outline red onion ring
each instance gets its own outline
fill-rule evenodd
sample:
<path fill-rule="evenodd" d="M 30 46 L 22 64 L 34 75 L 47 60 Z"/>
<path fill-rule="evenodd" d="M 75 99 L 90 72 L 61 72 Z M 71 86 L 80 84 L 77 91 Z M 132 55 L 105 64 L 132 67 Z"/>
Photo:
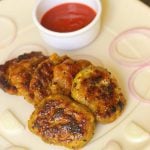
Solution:
<path fill-rule="evenodd" d="M 134 80 L 137 75 L 142 71 L 148 68 L 149 70 L 150 68 L 150 63 L 148 64 L 146 64 L 142 66 L 133 72 L 129 78 L 128 83 L 129 90 L 134 97 L 138 100 L 142 101 L 140 102 L 150 103 L 150 98 L 144 98 L 144 97 L 139 95 L 136 90 L 134 84 Z"/>
<path fill-rule="evenodd" d="M 131 63 L 131 59 L 127 58 L 123 60 L 119 59 L 119 53 L 118 56 L 113 55 L 117 53 L 116 51 L 116 47 L 119 41 L 123 39 L 124 37 L 134 34 L 140 34 L 145 36 L 149 38 L 150 38 L 150 28 L 146 27 L 136 27 L 138 28 L 133 28 L 125 31 L 121 33 L 113 39 L 113 40 L 110 45 L 109 50 L 109 54 L 113 60 L 114 60 L 120 64 L 123 65 L 130 66 L 128 67 L 135 66 L 142 66 L 142 65 L 147 63 L 150 62 L 150 57 L 148 57 L 145 61 L 145 58 L 141 59 L 138 60 L 133 62 L 133 59 Z"/>

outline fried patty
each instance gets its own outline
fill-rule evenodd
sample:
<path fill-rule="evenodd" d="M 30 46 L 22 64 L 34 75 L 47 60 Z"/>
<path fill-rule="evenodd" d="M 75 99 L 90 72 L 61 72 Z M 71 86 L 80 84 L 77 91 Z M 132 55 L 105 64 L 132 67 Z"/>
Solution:
<path fill-rule="evenodd" d="M 79 60 L 77 61 L 73 60 L 67 56 L 63 56 L 61 57 L 54 55 L 53 55 L 48 59 L 39 64 L 34 73 L 31 80 L 30 85 L 30 89 L 34 94 L 34 104 L 36 105 L 42 100 L 48 96 L 53 94 L 57 94 L 70 95 L 71 91 L 72 81 L 75 75 L 81 70 L 86 67 L 91 63 L 85 60 Z"/>
<path fill-rule="evenodd" d="M 0 66 L 0 87 L 6 92 L 10 94 L 19 95 L 23 96 L 30 102 L 32 93 L 30 95 L 29 88 L 30 81 L 33 73 L 38 64 L 42 62 L 42 61 L 48 57 L 44 56 L 41 52 L 32 52 L 30 53 L 24 54 L 14 59 L 8 61 L 4 64 Z"/>
<path fill-rule="evenodd" d="M 65 61 L 60 64 L 55 66 L 54 69 L 53 84 L 54 82 L 53 90 L 55 94 L 58 93 L 59 93 L 70 96 L 71 92 L 72 83 L 75 76 L 79 71 L 85 68 L 91 64 L 89 61 L 85 60 L 78 60 L 76 61 L 70 58 L 71 59 L 66 59 Z M 55 88 L 57 89 L 55 93 Z M 56 84 L 57 86 L 57 87 L 55 86 Z"/>
<path fill-rule="evenodd" d="M 33 101 L 34 105 L 36 105 L 42 100 L 53 93 L 54 90 L 52 90 L 53 88 L 53 74 L 54 66 L 60 64 L 58 63 L 62 63 L 64 60 L 68 59 L 68 56 L 63 56 L 61 57 L 56 54 L 55 54 L 53 55 L 52 55 L 47 59 L 40 63 L 35 70 L 32 76 L 32 78 L 30 82 L 30 88 L 31 94 L 32 92 L 34 96 Z M 57 93 L 60 91 L 54 91 Z M 57 86 L 56 83 L 55 85 Z"/>
<path fill-rule="evenodd" d="M 40 103 L 32 114 L 29 121 L 28 122 L 28 126 L 31 132 L 41 137 L 43 141 L 47 142 L 47 143 L 65 146 L 69 148 L 77 148 L 82 147 L 89 142 L 93 135 L 95 127 L 95 120 L 93 115 L 88 108 L 74 101 L 70 98 L 66 96 L 60 95 L 53 95 L 49 97 L 48 97 Z"/>
<path fill-rule="evenodd" d="M 0 65 L 0 88 L 4 91 L 10 94 L 17 95 L 18 92 L 14 84 L 13 86 L 9 79 L 9 67 L 14 64 L 16 60 L 14 59 L 9 61 L 8 61 L 4 64 Z"/>
<path fill-rule="evenodd" d="M 112 77 L 111 73 L 104 68 L 100 67 L 96 67 L 92 65 L 88 67 L 79 72 L 76 76 L 73 81 L 72 88 L 71 93 L 72 91 L 72 97 L 77 101 L 89 107 L 96 117 L 97 121 L 101 123 L 108 123 L 112 122 L 118 118 L 123 111 L 125 107 L 126 103 L 126 101 L 121 91 L 115 78 L 113 77 Z"/>

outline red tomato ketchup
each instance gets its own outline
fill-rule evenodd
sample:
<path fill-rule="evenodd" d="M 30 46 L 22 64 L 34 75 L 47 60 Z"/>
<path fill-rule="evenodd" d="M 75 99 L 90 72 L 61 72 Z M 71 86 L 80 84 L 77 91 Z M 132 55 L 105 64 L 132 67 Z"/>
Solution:
<path fill-rule="evenodd" d="M 96 12 L 93 9 L 86 5 L 78 3 L 66 3 L 54 7 L 47 11 L 43 16 L 41 20 L 41 24 L 46 28 L 53 31 L 58 32 L 70 32 L 78 30 L 84 27 L 90 23 L 95 17 L 96 16 Z"/>

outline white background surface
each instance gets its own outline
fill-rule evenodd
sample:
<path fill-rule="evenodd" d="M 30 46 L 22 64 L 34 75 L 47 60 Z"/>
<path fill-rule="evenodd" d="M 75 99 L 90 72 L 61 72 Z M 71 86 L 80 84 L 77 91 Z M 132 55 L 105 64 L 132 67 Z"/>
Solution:
<path fill-rule="evenodd" d="M 139 142 L 133 142 L 125 137 L 125 127 L 132 121 L 137 123 L 150 133 L 150 104 L 145 104 L 138 101 L 129 93 L 128 86 L 128 79 L 133 71 L 139 67 L 128 67 L 120 65 L 110 58 L 108 48 L 113 38 L 119 33 L 127 29 L 140 26 L 150 27 L 150 9 L 146 6 L 140 2 L 136 0 L 102 0 L 103 5 L 102 26 L 101 33 L 94 43 L 80 50 L 69 52 L 58 52 L 63 53 L 70 55 L 80 55 L 84 54 L 88 55 L 93 56 L 101 60 L 105 67 L 109 69 L 117 78 L 119 82 L 124 94 L 126 97 L 128 102 L 126 110 L 123 114 L 118 120 L 111 124 L 105 125 L 97 125 L 95 134 L 92 140 L 88 145 L 83 148 L 83 150 L 101 150 L 109 140 L 113 140 L 118 141 L 121 145 L 123 150 L 144 150 L 144 146 L 149 143 L 150 143 L 150 139 L 145 141 Z M 55 50 L 47 46 L 42 40 L 37 29 L 34 25 L 32 21 L 32 10 L 35 0 L 26 1 L 24 0 L 2 0 L 0 3 L 0 15 L 7 16 L 11 18 L 16 22 L 17 30 L 17 35 L 13 42 L 6 46 L 7 47 L 0 48 L 0 63 L 4 62 L 11 57 L 12 53 L 16 55 L 16 50 L 24 45 L 28 45 L 37 44 L 48 49 L 51 55 Z M 0 113 L 6 109 L 10 109 L 20 120 L 25 126 L 25 131 L 19 134 L 15 135 L 9 135 L 4 133 L 0 130 L 0 134 L 6 138 L 10 142 L 15 145 L 27 146 L 31 150 L 63 150 L 67 148 L 65 148 L 46 144 L 38 137 L 29 132 L 27 128 L 27 121 L 34 108 L 20 97 L 16 96 L 9 95 L 0 90 Z M 32 46 L 28 48 L 32 50 Z"/>

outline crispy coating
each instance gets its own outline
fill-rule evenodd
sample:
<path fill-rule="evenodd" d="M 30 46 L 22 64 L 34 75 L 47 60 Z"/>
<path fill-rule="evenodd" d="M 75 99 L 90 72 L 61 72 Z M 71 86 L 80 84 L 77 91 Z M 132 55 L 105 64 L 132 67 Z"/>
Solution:
<path fill-rule="evenodd" d="M 88 108 L 78 103 L 73 101 L 73 100 L 66 96 L 60 95 L 52 95 L 41 102 L 32 114 L 29 121 L 28 122 L 28 126 L 31 131 L 32 132 L 37 135 L 41 137 L 45 142 L 52 144 L 60 145 L 65 146 L 69 148 L 77 148 L 82 147 L 89 142 L 93 135 L 95 127 L 95 120 L 93 115 Z"/>
<path fill-rule="evenodd" d="M 9 61 L 8 61 L 4 64 L 0 65 L 0 88 L 4 91 L 10 94 L 17 95 L 18 92 L 14 84 L 13 86 L 9 79 L 9 71 L 8 71 L 11 64 L 12 66 L 14 62 L 15 63 L 16 60 L 14 59 Z"/>
<path fill-rule="evenodd" d="M 63 62 L 64 60 L 68 59 L 68 56 L 63 56 L 61 57 L 56 54 L 53 54 L 47 59 L 40 63 L 35 70 L 34 75 L 33 73 L 32 78 L 30 82 L 30 88 L 31 94 L 32 92 L 34 96 L 33 101 L 34 105 L 36 105 L 42 100 L 48 96 L 52 94 L 53 94 L 52 85 L 53 87 L 53 72 L 54 66 L 58 64 Z M 56 93 L 58 92 L 56 91 L 55 91 Z M 55 85 L 57 86 L 56 83 Z"/>
<path fill-rule="evenodd" d="M 53 55 L 48 59 L 39 64 L 34 73 L 32 77 L 32 79 L 30 83 L 30 90 L 33 91 L 34 95 L 34 104 L 36 105 L 42 100 L 48 96 L 52 94 L 57 94 L 70 95 L 71 91 L 72 81 L 75 75 L 82 69 L 86 67 L 90 64 L 88 61 L 83 60 L 75 61 L 68 57 L 69 56 L 64 56 L 60 57 L 57 55 Z"/>
<path fill-rule="evenodd" d="M 101 67 L 96 67 L 91 65 L 85 69 L 78 73 L 74 79 L 71 92 L 72 92 L 72 97 L 77 101 L 89 107 L 92 111 L 96 117 L 97 121 L 101 122 L 102 123 L 108 123 L 112 122 L 118 118 L 123 111 L 126 104 L 126 101 L 121 91 L 115 78 L 111 76 L 113 75 L 105 69 Z"/>
<path fill-rule="evenodd" d="M 32 52 L 30 53 L 24 54 L 14 59 L 8 61 L 4 64 L 0 66 L 0 87 L 6 92 L 11 94 L 20 95 L 24 96 L 30 103 L 31 95 L 29 91 L 29 84 L 33 73 L 38 64 L 42 61 L 48 57 L 44 56 L 41 52 Z"/>
<path fill-rule="evenodd" d="M 78 72 L 84 68 L 85 68 L 91 64 L 89 61 L 85 60 L 80 60 L 76 61 L 71 59 L 68 59 L 66 60 L 60 64 L 55 66 L 54 68 L 54 72 L 53 83 L 56 83 L 54 84 L 58 86 L 56 87 L 57 86 L 53 86 L 53 90 L 54 92 L 55 88 L 57 89 L 55 93 L 59 92 L 58 91 L 62 94 L 70 96 L 71 92 L 72 83 L 73 79 Z"/>

